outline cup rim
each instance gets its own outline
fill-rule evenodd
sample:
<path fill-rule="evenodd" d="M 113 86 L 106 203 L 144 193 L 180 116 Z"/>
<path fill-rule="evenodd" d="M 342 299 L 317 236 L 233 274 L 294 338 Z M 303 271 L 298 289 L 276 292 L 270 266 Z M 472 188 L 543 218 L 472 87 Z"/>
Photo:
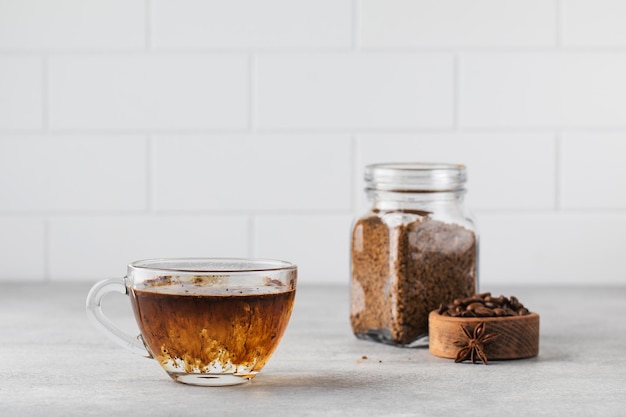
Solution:
<path fill-rule="evenodd" d="M 264 258 L 224 257 L 175 257 L 169 258 L 165 257 L 163 258 L 153 258 L 138 260 L 132 262 L 128 264 L 129 269 L 171 272 L 185 273 L 214 274 L 221 274 L 226 273 L 230 274 L 256 272 L 297 270 L 297 265 L 290 262 L 276 259 Z M 186 264 L 190 265 L 193 264 L 199 264 L 216 265 L 213 267 L 200 268 L 194 267 L 179 267 L 167 266 L 171 264 Z M 237 264 L 243 264 L 242 268 L 218 268 L 219 263 L 228 265 Z"/>

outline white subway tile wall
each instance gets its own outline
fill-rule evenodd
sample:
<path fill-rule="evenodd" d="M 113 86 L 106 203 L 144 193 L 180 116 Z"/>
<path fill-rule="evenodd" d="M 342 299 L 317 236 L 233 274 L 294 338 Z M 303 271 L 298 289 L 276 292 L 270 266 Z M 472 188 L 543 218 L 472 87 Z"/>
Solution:
<path fill-rule="evenodd" d="M 453 123 L 453 58 L 451 54 L 333 53 L 294 54 L 262 54 L 257 57 L 255 68 L 256 72 L 256 111 L 255 126 L 266 129 L 346 129 L 451 128 Z"/>
<path fill-rule="evenodd" d="M 216 128 L 245 129 L 248 124 L 248 104 L 249 90 L 248 59 L 240 54 L 215 55 L 193 54 L 135 54 L 70 54 L 51 56 L 48 63 L 48 101 L 49 123 L 51 128 L 67 130 L 78 129 L 124 130 L 143 129 L 179 129 L 183 130 Z"/>
<path fill-rule="evenodd" d="M 145 20 L 145 0 L 0 0 L 0 50 L 30 51 L 67 50 L 107 50 L 112 49 L 139 50 L 145 46 Z"/>
<path fill-rule="evenodd" d="M 46 256 L 47 249 L 46 234 L 46 220 L 41 216 L 1 215 L 0 220 L 0 266 L 2 270 L 2 280 L 39 282 L 47 276 L 46 265 L 47 261 Z"/>
<path fill-rule="evenodd" d="M 626 2 L 619 0 L 568 0 L 563 3 L 563 40 L 565 45 L 572 46 L 595 46 L 599 47 L 626 46 L 626 26 L 623 22 L 626 18 Z"/>
<path fill-rule="evenodd" d="M 359 39 L 363 46 L 372 47 L 476 47 L 555 46 L 557 28 L 555 24 L 557 8 L 555 1 L 537 0 L 473 0 L 469 1 L 457 0 L 361 0 L 359 4 L 360 10 L 360 29 L 358 33 Z"/>
<path fill-rule="evenodd" d="M 364 164 L 391 161 L 433 161 L 466 163 L 469 174 L 467 203 L 477 217 L 481 238 L 480 280 L 483 289 L 496 284 L 626 284 L 626 274 L 620 264 L 626 222 L 626 5 L 621 0 L 0 0 L 0 282 L 92 281 L 125 274 L 126 263 L 139 258 L 174 256 L 242 256 L 283 258 L 299 264 L 302 284 L 349 282 L 349 238 L 352 221 L 367 208 L 362 179 Z"/>
<path fill-rule="evenodd" d="M 260 135 L 160 136 L 153 137 L 154 155 L 154 188 L 155 208 L 159 211 L 188 211 L 209 210 L 246 212 L 253 215 L 256 211 L 281 210 L 288 212 L 294 210 L 334 210 L 347 212 L 351 209 L 350 192 L 350 166 L 345 162 L 350 160 L 351 138 L 347 135 L 334 135 L 258 134 Z"/>
<path fill-rule="evenodd" d="M 351 214 L 310 214 L 305 213 L 292 215 L 274 214 L 260 214 L 254 218 L 253 252 L 258 256 L 268 258 L 284 258 L 298 260 L 298 264 L 306 282 L 311 282 L 308 277 L 315 277 L 319 281 L 333 282 L 345 284 L 349 283 L 349 263 L 345 261 L 348 257 L 352 219 Z"/>
<path fill-rule="evenodd" d="M 554 135 L 543 133 L 500 133 L 485 132 L 477 133 L 384 134 L 365 135 L 359 136 L 361 148 L 359 166 L 385 161 L 408 162 L 418 160 L 455 162 L 460 161 L 466 165 L 469 173 L 467 185 L 468 191 L 465 202 L 474 210 L 551 210 L 555 204 L 555 157 L 556 141 Z M 366 211 L 368 202 L 362 192 L 361 209 Z M 361 175 L 359 188 L 363 189 L 365 185 Z"/>
<path fill-rule="evenodd" d="M 126 266 L 130 261 L 149 258 L 206 256 L 229 257 L 248 256 L 248 232 L 250 221 L 246 215 L 233 215 L 229 214 L 211 215 L 184 214 L 180 215 L 163 215 L 154 213 L 149 215 L 122 214 L 116 215 L 99 214 L 95 215 L 87 214 L 79 216 L 65 215 L 57 215 L 50 218 L 48 229 L 49 259 L 46 267 L 51 280 L 95 281 L 107 277 L 123 277 L 126 270 Z"/>
<path fill-rule="evenodd" d="M 560 175 L 563 179 L 559 197 L 562 207 L 569 209 L 614 209 L 618 210 L 626 207 L 626 158 L 623 145 L 626 140 L 626 133 L 571 133 L 563 135 L 561 142 L 561 148 Z"/>
<path fill-rule="evenodd" d="M 42 57 L 27 55 L 0 54 L 0 129 L 18 129 L 22 130 L 33 129 L 42 129 L 44 121 L 43 110 L 44 106 L 43 75 L 44 68 Z M 2 9 L 0 7 L 0 16 Z"/>
<path fill-rule="evenodd" d="M 13 134 L 0 139 L 0 211 L 19 213 L 81 212 L 88 211 L 145 211 L 147 207 L 147 171 L 146 138 L 139 135 L 106 136 L 102 135 L 23 135 Z"/>
<path fill-rule="evenodd" d="M 569 212 L 478 213 L 477 218 L 480 225 L 482 236 L 480 251 L 483 279 L 480 284 L 486 286 L 491 283 L 518 285 L 531 282 L 539 284 L 573 285 L 624 284 L 621 260 L 623 249 L 618 236 L 626 230 L 626 216 L 619 212 L 567 211 Z"/>
<path fill-rule="evenodd" d="M 614 53 L 555 51 L 539 52 L 487 53 L 464 54 L 460 67 L 459 95 L 461 127 L 474 128 L 584 128 L 588 127 L 603 128 L 609 127 L 626 128 L 626 54 Z"/>
<path fill-rule="evenodd" d="M 156 49 L 190 49 L 267 48 L 334 47 L 351 47 L 352 0 L 266 0 L 260 1 L 238 0 L 155 0 L 152 2 L 154 26 L 153 43 Z"/>

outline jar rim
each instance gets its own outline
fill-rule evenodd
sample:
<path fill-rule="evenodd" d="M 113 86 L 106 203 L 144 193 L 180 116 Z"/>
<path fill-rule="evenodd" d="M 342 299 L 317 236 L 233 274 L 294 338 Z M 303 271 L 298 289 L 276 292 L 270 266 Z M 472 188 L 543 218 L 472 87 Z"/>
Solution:
<path fill-rule="evenodd" d="M 373 190 L 423 192 L 436 192 L 462 190 L 467 179 L 465 164 L 453 163 L 419 162 L 389 162 L 366 165 L 364 175 L 368 190 Z"/>

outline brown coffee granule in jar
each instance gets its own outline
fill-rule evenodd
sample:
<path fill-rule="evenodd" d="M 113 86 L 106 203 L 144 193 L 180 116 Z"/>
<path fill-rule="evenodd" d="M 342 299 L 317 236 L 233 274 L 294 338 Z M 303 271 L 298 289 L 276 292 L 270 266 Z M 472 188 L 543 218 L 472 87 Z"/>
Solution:
<path fill-rule="evenodd" d="M 361 219 L 355 224 L 352 237 L 352 273 L 351 324 L 356 337 L 398 345 L 408 345 L 428 334 L 428 313 L 452 299 L 471 296 L 476 291 L 477 245 L 475 233 L 459 225 L 435 220 L 425 211 L 387 215 L 380 213 Z M 410 221 L 405 221 L 408 214 Z"/>

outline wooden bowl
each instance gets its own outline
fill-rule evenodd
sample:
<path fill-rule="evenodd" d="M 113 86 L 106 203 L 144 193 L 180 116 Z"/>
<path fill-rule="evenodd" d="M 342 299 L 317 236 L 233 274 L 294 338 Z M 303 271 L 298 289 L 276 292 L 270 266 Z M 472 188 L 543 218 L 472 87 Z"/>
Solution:
<path fill-rule="evenodd" d="M 469 338 L 463 328 L 473 337 L 475 329 L 480 323 L 484 322 L 482 334 L 485 337 L 492 334 L 499 335 L 496 337 L 492 337 L 481 347 L 488 360 L 502 360 L 526 358 L 536 356 L 539 351 L 539 315 L 535 313 L 519 316 L 493 317 L 458 317 L 442 316 L 436 311 L 432 311 L 429 316 L 429 350 L 433 355 L 446 358 L 455 358 Z"/>

